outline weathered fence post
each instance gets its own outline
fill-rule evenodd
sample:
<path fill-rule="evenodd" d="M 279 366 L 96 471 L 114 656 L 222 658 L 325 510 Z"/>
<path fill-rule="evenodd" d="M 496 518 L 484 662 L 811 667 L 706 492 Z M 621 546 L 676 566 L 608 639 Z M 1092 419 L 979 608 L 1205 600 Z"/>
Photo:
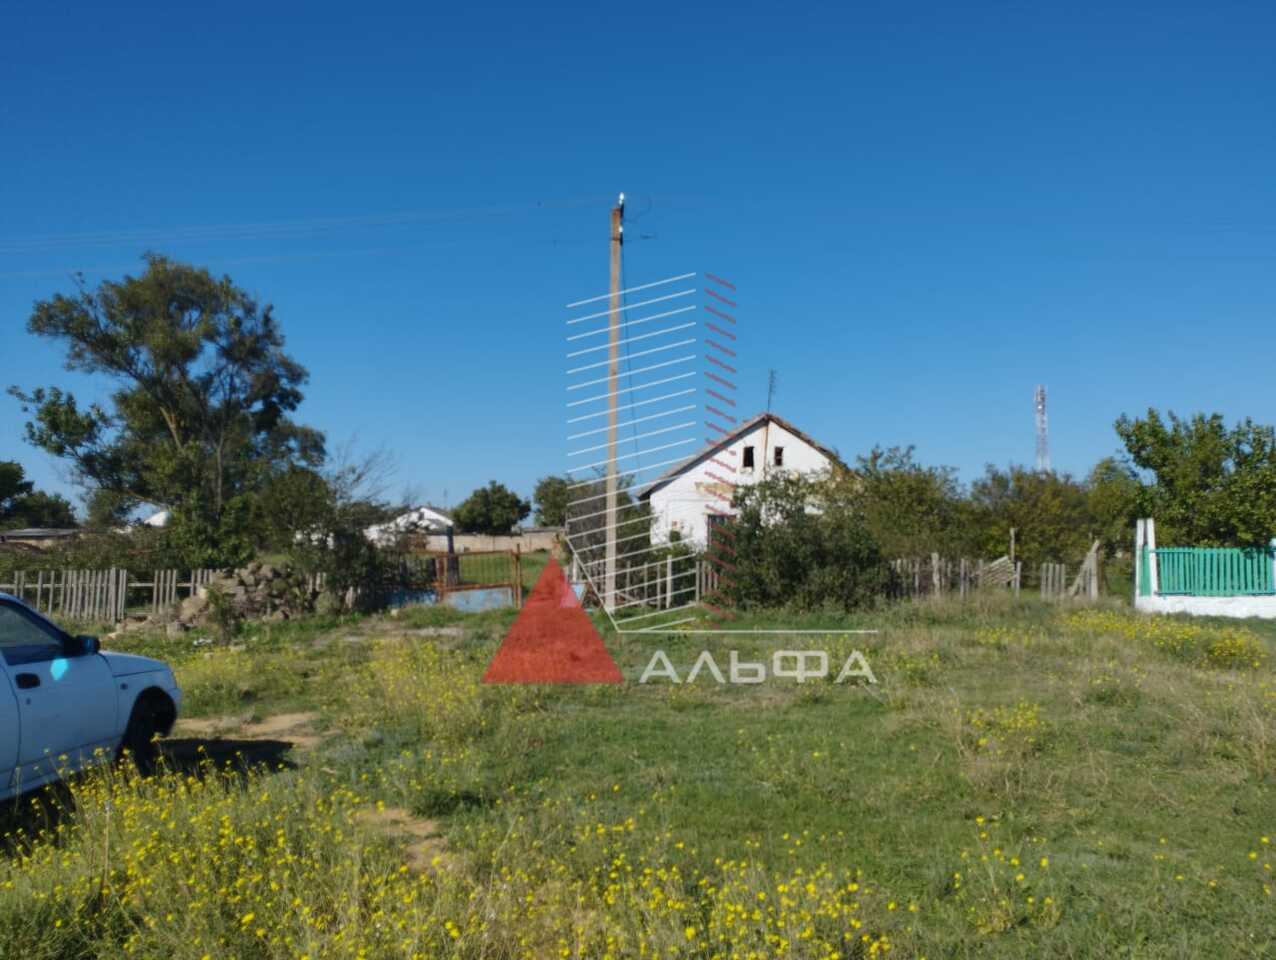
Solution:
<path fill-rule="evenodd" d="M 516 609 L 521 609 L 522 605 L 523 593 L 521 556 L 521 549 L 519 544 L 515 544 L 515 548 L 513 552 L 514 588 L 514 601 Z"/>

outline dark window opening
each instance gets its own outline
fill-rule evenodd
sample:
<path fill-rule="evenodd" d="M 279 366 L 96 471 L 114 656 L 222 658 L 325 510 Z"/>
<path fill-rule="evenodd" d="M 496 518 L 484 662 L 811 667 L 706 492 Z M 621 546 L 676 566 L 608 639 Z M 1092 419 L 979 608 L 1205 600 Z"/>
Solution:
<path fill-rule="evenodd" d="M 754 466 L 754 446 L 748 446 L 744 447 L 742 466 L 745 469 L 752 469 Z"/>
<path fill-rule="evenodd" d="M 783 461 L 784 447 L 776 447 L 774 454 L 774 465 L 777 467 L 783 467 Z"/>
<path fill-rule="evenodd" d="M 707 547 L 712 551 L 721 538 L 720 530 L 725 527 L 730 517 L 721 514 L 711 513 L 706 515 L 707 525 Z"/>

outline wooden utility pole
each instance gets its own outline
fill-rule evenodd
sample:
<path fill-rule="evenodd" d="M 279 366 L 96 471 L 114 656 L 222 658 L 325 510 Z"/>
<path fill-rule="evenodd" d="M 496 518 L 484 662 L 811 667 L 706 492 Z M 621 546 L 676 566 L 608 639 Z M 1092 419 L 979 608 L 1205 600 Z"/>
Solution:
<path fill-rule="evenodd" d="M 621 254 L 623 243 L 623 222 L 624 196 L 622 192 L 610 215 L 610 294 L 608 390 L 608 453 L 606 475 L 606 526 L 604 588 L 604 608 L 610 612 L 616 608 L 616 584 L 618 493 L 617 459 L 619 366 Z"/>
<path fill-rule="evenodd" d="M 768 458 L 770 416 L 772 409 L 772 404 L 777 382 L 776 371 L 771 369 L 768 376 L 768 393 L 766 409 L 767 417 L 764 424 L 763 448 L 760 467 L 756 468 L 759 477 L 763 476 L 767 470 Z"/>

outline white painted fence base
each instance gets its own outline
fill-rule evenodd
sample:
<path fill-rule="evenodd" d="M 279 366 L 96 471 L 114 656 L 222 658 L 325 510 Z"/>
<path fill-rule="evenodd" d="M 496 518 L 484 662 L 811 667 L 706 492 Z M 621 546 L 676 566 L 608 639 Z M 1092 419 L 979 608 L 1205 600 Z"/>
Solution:
<path fill-rule="evenodd" d="M 1199 596 L 1195 595 L 1160 594 L 1158 564 L 1154 561 L 1148 565 L 1149 594 L 1144 596 L 1143 565 L 1140 561 L 1145 544 L 1152 550 L 1156 550 L 1156 530 L 1154 520 L 1147 518 L 1136 521 L 1134 560 L 1134 605 L 1136 610 L 1147 613 L 1182 614 L 1236 618 L 1276 619 L 1276 595 Z"/>
<path fill-rule="evenodd" d="M 1276 619 L 1276 596 L 1243 596 L 1221 597 L 1183 596 L 1139 596 L 1135 595 L 1135 609 L 1143 612 L 1168 614 L 1183 613 L 1201 616 Z"/>

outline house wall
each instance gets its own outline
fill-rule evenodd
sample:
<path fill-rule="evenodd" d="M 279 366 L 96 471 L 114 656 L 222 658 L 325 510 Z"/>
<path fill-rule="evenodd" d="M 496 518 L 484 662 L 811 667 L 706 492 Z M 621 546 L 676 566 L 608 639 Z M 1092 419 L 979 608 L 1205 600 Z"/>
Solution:
<path fill-rule="evenodd" d="M 707 542 L 708 531 L 707 516 L 710 508 L 730 513 L 731 488 L 715 478 L 715 474 L 739 485 L 757 483 L 765 469 L 774 471 L 773 459 L 776 446 L 784 449 L 784 470 L 805 474 L 828 470 L 832 463 L 824 453 L 776 423 L 761 423 L 713 456 L 719 460 L 736 468 L 736 474 L 726 472 L 708 457 L 656 491 L 649 497 L 652 509 L 652 538 L 655 543 L 668 543 L 671 531 L 677 530 L 683 539 L 704 546 Z M 751 473 L 742 469 L 744 448 L 748 446 L 754 446 L 755 466 Z"/>

